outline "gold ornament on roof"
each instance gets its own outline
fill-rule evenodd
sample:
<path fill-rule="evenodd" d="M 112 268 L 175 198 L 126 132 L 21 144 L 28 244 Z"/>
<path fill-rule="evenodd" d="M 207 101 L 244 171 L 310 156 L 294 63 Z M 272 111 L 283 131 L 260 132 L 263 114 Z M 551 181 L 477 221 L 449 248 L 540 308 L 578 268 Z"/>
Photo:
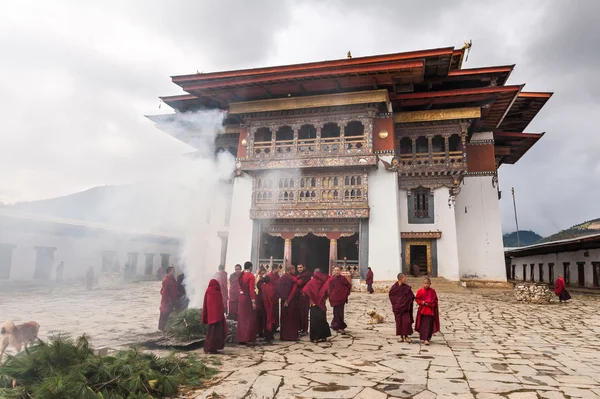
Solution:
<path fill-rule="evenodd" d="M 352 58 L 351 51 L 348 51 L 347 54 L 347 58 L 350 59 Z"/>

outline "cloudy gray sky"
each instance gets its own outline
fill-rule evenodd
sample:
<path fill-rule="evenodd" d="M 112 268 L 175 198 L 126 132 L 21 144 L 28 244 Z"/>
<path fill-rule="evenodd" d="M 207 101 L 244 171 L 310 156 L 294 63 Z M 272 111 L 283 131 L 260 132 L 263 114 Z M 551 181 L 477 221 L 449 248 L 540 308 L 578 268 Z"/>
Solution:
<path fill-rule="evenodd" d="M 185 1 L 143 0 L 89 2 L 58 0 L 50 2 L 35 1 L 3 2 L 0 15 L 0 116 L 0 203 L 60 196 L 99 185 L 129 183 L 164 174 L 169 164 L 191 148 L 156 130 L 143 114 L 165 112 L 165 106 L 158 110 L 158 95 L 180 94 L 169 75 L 343 58 L 348 50 L 355 56 L 462 45 L 464 41 L 473 40 L 474 45 L 465 67 L 518 64 L 509 83 L 527 83 L 526 91 L 555 91 L 555 95 L 527 130 L 531 132 L 546 131 L 546 135 L 517 165 L 500 168 L 501 208 L 505 231 L 514 229 L 510 188 L 517 191 L 520 225 L 546 235 L 588 219 L 600 217 L 600 137 L 594 120 L 600 113 L 600 81 L 597 76 L 600 36 L 596 21 L 600 7 L 597 1 L 432 1 L 428 2 L 402 1 Z"/>

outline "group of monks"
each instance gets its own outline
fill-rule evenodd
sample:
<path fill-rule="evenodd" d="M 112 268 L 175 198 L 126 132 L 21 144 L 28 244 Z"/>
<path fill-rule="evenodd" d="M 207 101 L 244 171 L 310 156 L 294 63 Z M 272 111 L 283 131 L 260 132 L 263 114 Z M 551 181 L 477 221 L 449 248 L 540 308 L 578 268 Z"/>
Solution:
<path fill-rule="evenodd" d="M 277 270 L 267 271 L 263 266 L 254 275 L 252 262 L 246 262 L 243 268 L 238 264 L 229 278 L 223 265 L 219 266 L 219 270 L 209 283 L 204 300 L 202 322 L 209 325 L 204 350 L 208 353 L 213 353 L 223 348 L 227 330 L 225 315 L 230 319 L 237 321 L 236 339 L 239 344 L 253 344 L 259 336 L 269 343 L 274 339 L 274 334 L 279 331 L 279 338 L 284 341 L 297 341 L 302 336 L 309 334 L 312 342 L 322 342 L 331 336 L 331 328 L 344 335 L 347 326 L 344 320 L 344 307 L 351 292 L 351 284 L 347 278 L 341 275 L 341 269 L 335 266 L 332 277 L 318 269 L 312 273 L 302 265 L 294 266 L 287 266 L 282 276 Z M 326 301 L 327 297 L 333 309 L 334 316 L 330 327 L 326 315 Z"/>
<path fill-rule="evenodd" d="M 427 277 L 424 278 L 422 287 L 414 295 L 410 286 L 406 284 L 407 276 L 401 272 L 397 277 L 397 281 L 391 288 L 389 292 L 389 297 L 391 302 L 396 324 L 396 335 L 400 336 L 399 342 L 404 342 L 411 343 L 412 339 L 410 337 L 413 333 L 413 303 L 416 302 L 418 306 L 415 328 L 419 333 L 420 339 L 425 345 L 429 345 L 432 335 L 440 330 L 440 326 L 437 294 L 431 286 L 431 280 Z"/>

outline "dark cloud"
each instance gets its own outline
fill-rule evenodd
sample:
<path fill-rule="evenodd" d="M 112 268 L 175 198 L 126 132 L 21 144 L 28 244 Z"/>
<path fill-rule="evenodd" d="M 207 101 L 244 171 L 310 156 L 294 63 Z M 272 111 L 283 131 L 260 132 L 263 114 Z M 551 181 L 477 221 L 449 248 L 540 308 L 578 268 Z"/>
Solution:
<path fill-rule="evenodd" d="M 521 228 L 530 228 L 544 235 L 599 215 L 596 204 L 600 202 L 600 158 L 596 154 L 600 144 L 593 116 L 600 114 L 597 44 L 600 40 L 596 19 L 600 5 L 595 1 L 548 1 L 544 0 L 491 2 L 469 1 L 406 2 L 377 0 L 283 1 L 107 1 L 99 3 L 64 0 L 49 4 L 31 1 L 12 2 L 0 15 L 0 46 L 3 50 L 0 79 L 0 108 L 5 116 L 0 134 L 0 201 L 48 197 L 102 184 L 121 183 L 143 179 L 162 168 L 181 153 L 188 151 L 187 146 L 155 130 L 141 115 L 159 111 L 157 96 L 180 93 L 178 87 L 170 83 L 169 75 L 341 58 L 350 50 L 356 56 L 460 45 L 472 38 L 474 46 L 464 67 L 517 64 L 509 83 L 526 83 L 528 91 L 555 91 L 554 96 L 527 131 L 546 131 L 546 136 L 514 166 L 502 166 L 499 181 L 504 194 L 500 204 L 505 231 L 514 229 L 510 186 L 516 188 Z"/>

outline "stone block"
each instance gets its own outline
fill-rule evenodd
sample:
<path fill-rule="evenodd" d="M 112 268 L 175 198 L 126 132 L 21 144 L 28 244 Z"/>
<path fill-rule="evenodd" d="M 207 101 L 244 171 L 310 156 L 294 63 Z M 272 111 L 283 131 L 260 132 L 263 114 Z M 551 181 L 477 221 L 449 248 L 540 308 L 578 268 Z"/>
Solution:
<path fill-rule="evenodd" d="M 554 295 L 553 291 L 549 289 L 548 285 L 544 284 L 534 283 L 517 283 L 514 288 L 514 293 L 516 300 L 520 302 L 542 304 L 546 304 L 550 302 Z"/>

